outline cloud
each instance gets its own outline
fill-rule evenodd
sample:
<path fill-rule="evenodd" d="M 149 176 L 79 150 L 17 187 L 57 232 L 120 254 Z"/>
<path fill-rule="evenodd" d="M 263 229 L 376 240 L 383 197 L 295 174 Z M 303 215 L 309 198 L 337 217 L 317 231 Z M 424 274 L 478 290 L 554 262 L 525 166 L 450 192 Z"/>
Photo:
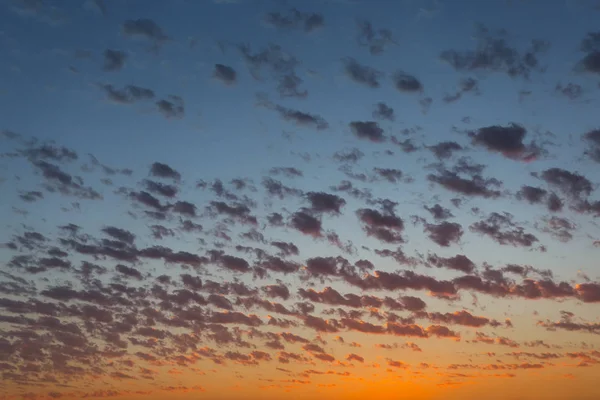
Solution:
<path fill-rule="evenodd" d="M 520 190 L 516 194 L 516 198 L 520 200 L 524 200 L 531 204 L 538 204 L 545 203 L 548 211 L 553 212 L 557 212 L 561 211 L 563 207 L 563 203 L 561 199 L 553 192 L 548 192 L 547 190 L 537 187 L 527 185 L 523 185 Z"/>
<path fill-rule="evenodd" d="M 103 70 L 106 71 L 117 71 L 122 69 L 127 59 L 127 55 L 125 52 L 117 50 L 108 49 L 103 52 L 104 59 L 104 63 Z"/>
<path fill-rule="evenodd" d="M 167 99 L 161 99 L 155 103 L 159 112 L 164 116 L 169 119 L 176 118 L 181 118 L 184 116 L 185 110 L 184 102 L 182 98 L 178 96 L 174 95 L 169 95 Z"/>
<path fill-rule="evenodd" d="M 383 142 L 387 140 L 387 138 L 384 134 L 384 132 L 377 122 L 373 121 L 354 121 L 349 124 L 350 129 L 355 136 L 360 139 L 366 140 L 377 143 Z"/>
<path fill-rule="evenodd" d="M 593 334 L 600 334 L 600 323 L 580 322 L 573 321 L 573 315 L 564 313 L 560 321 L 554 322 L 549 320 L 543 321 L 538 321 L 537 325 L 545 328 L 550 331 L 562 330 L 571 331 L 578 331 L 585 332 Z"/>
<path fill-rule="evenodd" d="M 214 69 L 213 75 L 214 77 L 227 85 L 231 85 L 236 83 L 237 77 L 237 73 L 232 67 L 221 64 L 215 64 Z"/>
<path fill-rule="evenodd" d="M 429 174 L 427 177 L 429 181 L 436 183 L 448 190 L 468 196 L 474 196 L 486 198 L 496 198 L 501 196 L 501 192 L 493 188 L 501 187 L 501 182 L 494 178 L 484 178 L 479 175 L 474 175 L 470 178 L 466 178 L 460 177 L 457 173 L 444 169 L 443 169 L 437 174 Z"/>
<path fill-rule="evenodd" d="M 460 80 L 459 85 L 459 90 L 455 94 L 451 95 L 445 95 L 442 100 L 446 103 L 452 103 L 457 101 L 462 98 L 463 94 L 468 93 L 473 93 L 479 95 L 480 93 L 478 80 L 468 77 L 470 78 L 464 78 Z"/>
<path fill-rule="evenodd" d="M 585 150 L 585 154 L 590 158 L 596 162 L 600 163 L 600 129 L 596 129 L 590 131 L 586 133 L 583 137 L 587 145 L 587 149 Z"/>
<path fill-rule="evenodd" d="M 495 32 L 482 25 L 478 25 L 476 33 L 477 46 L 472 50 L 446 50 L 441 52 L 440 58 L 458 71 L 484 71 L 504 73 L 513 78 L 521 77 L 528 79 L 532 73 L 545 71 L 540 62 L 539 56 L 548 48 L 548 43 L 540 40 L 532 40 L 524 51 L 511 46 L 508 34 L 504 31 Z"/>
<path fill-rule="evenodd" d="M 579 98 L 583 95 L 583 87 L 580 85 L 572 83 L 569 83 L 564 86 L 560 83 L 555 86 L 555 91 L 571 100 L 575 100 Z"/>
<path fill-rule="evenodd" d="M 438 159 L 442 160 L 451 158 L 454 152 L 465 150 L 462 146 L 456 142 L 452 141 L 444 141 L 432 146 L 427 147 Z"/>
<path fill-rule="evenodd" d="M 347 58 L 343 60 L 344 66 L 344 70 L 347 76 L 353 81 L 362 85 L 372 88 L 376 88 L 380 87 L 380 80 L 383 76 L 383 73 L 375 69 L 365 65 L 360 64 L 353 58 Z"/>
<path fill-rule="evenodd" d="M 285 300 L 289 299 L 290 295 L 290 291 L 289 291 L 288 287 L 282 284 L 277 284 L 279 285 L 268 285 L 263 287 L 262 289 L 263 291 L 268 297 L 275 298 L 279 297 Z"/>
<path fill-rule="evenodd" d="M 349 353 L 345 358 L 348 362 L 356 361 L 360 363 L 364 363 L 364 358 L 354 353 Z"/>
<path fill-rule="evenodd" d="M 487 344 L 492 344 L 506 346 L 513 348 L 517 348 L 521 346 L 516 342 L 508 338 L 504 337 L 491 337 L 482 332 L 476 332 L 476 338 L 471 341 L 471 342 L 475 343 L 479 342 Z"/>
<path fill-rule="evenodd" d="M 289 97 L 304 98 L 309 94 L 306 90 L 299 89 L 303 81 L 297 74 L 296 69 L 300 63 L 298 59 L 284 50 L 280 45 L 271 44 L 256 53 L 252 53 L 251 47 L 245 44 L 236 46 L 249 67 L 250 72 L 255 79 L 262 81 L 261 71 L 267 69 L 273 78 L 278 82 L 277 90 L 281 98 Z"/>
<path fill-rule="evenodd" d="M 269 173 L 275 175 L 283 175 L 289 178 L 302 177 L 304 173 L 300 170 L 296 168 L 292 167 L 274 167 L 269 170 Z"/>
<path fill-rule="evenodd" d="M 170 198 L 174 198 L 178 193 L 179 190 L 176 186 L 159 182 L 149 180 L 145 180 L 144 183 L 145 187 L 148 192 Z"/>
<path fill-rule="evenodd" d="M 475 132 L 471 132 L 470 135 L 472 138 L 473 144 L 485 147 L 488 151 L 500 153 L 510 159 L 526 161 L 534 159 L 540 151 L 534 144 L 525 145 L 523 142 L 527 132 L 525 128 L 520 125 L 514 124 L 506 126 L 497 126 L 499 125 L 484 127 L 479 129 Z"/>
<path fill-rule="evenodd" d="M 443 247 L 449 247 L 451 243 L 459 243 L 460 240 L 464 232 L 461 225 L 457 223 L 453 223 L 445 221 L 438 224 L 431 224 L 425 223 L 424 229 L 430 239 L 439 245 Z"/>
<path fill-rule="evenodd" d="M 140 37 L 154 42 L 157 44 L 161 44 L 170 38 L 165 34 L 160 26 L 154 20 L 143 18 L 131 19 L 125 21 L 122 25 L 122 33 L 126 36 L 134 38 L 135 37 Z"/>
<path fill-rule="evenodd" d="M 155 93 L 150 89 L 145 88 L 133 85 L 128 85 L 121 89 L 116 88 L 110 84 L 105 84 L 103 85 L 99 85 L 101 89 L 103 89 L 108 99 L 116 103 L 123 104 L 132 104 L 139 101 L 149 100 L 155 98 Z"/>
<path fill-rule="evenodd" d="M 499 325 L 499 323 L 488 318 L 479 316 L 475 316 L 464 310 L 460 311 L 457 311 L 453 313 L 443 313 L 435 312 L 431 313 L 423 312 L 414 314 L 418 318 L 426 318 L 436 323 L 441 323 L 459 325 L 471 327 L 482 327 L 488 325 Z"/>
<path fill-rule="evenodd" d="M 394 109 L 383 102 L 379 102 L 378 104 L 377 102 L 375 109 L 372 113 L 373 118 L 383 120 L 393 121 L 395 120 L 395 116 Z"/>
<path fill-rule="evenodd" d="M 425 206 L 424 207 L 434 218 L 437 221 L 445 220 L 451 218 L 455 217 L 454 216 L 450 210 L 444 207 L 439 204 L 435 204 L 435 205 L 431 207 Z"/>
<path fill-rule="evenodd" d="M 322 14 L 310 12 L 302 12 L 295 8 L 291 8 L 287 13 L 277 12 L 270 12 L 265 15 L 264 19 L 265 23 L 282 30 L 289 29 L 300 29 L 307 33 L 312 32 L 324 26 L 325 20 Z"/>
<path fill-rule="evenodd" d="M 401 92 L 406 92 L 410 93 L 415 92 L 420 92 L 424 91 L 423 84 L 414 76 L 402 71 L 397 71 L 393 76 L 394 87 Z"/>
<path fill-rule="evenodd" d="M 322 236 L 322 224 L 320 220 L 312 215 L 304 211 L 297 211 L 291 216 L 290 225 L 297 230 L 304 234 L 309 236 L 318 237 Z"/>
<path fill-rule="evenodd" d="M 168 165 L 164 163 L 158 162 L 154 162 L 151 166 L 150 171 L 150 175 L 156 177 L 161 178 L 172 179 L 176 181 L 181 181 L 181 174 L 177 171 Z"/>
<path fill-rule="evenodd" d="M 470 226 L 470 230 L 479 234 L 488 236 L 501 245 L 506 245 L 530 247 L 538 241 L 537 237 L 530 233 L 525 232 L 524 228 L 516 225 L 513 221 L 513 216 L 508 213 L 499 214 L 493 211 L 486 219 L 475 223 Z"/>
<path fill-rule="evenodd" d="M 428 255 L 427 261 L 438 268 L 445 268 L 460 271 L 468 274 L 474 272 L 476 267 L 474 263 L 465 255 L 460 254 L 455 256 L 446 258 L 435 255 Z"/>
<path fill-rule="evenodd" d="M 359 219 L 363 224 L 363 229 L 367 235 L 387 243 L 403 243 L 404 241 L 401 235 L 404 229 L 404 221 L 392 212 L 382 213 L 373 209 L 357 209 L 357 215 Z"/>
<path fill-rule="evenodd" d="M 359 20 L 356 22 L 358 31 L 357 38 L 358 44 L 369 49 L 370 54 L 377 55 L 383 53 L 388 45 L 392 44 L 396 44 L 392 32 L 388 29 L 377 29 L 373 27 L 372 23 L 366 20 Z"/>
<path fill-rule="evenodd" d="M 342 207 L 347 203 L 344 199 L 336 195 L 328 193 L 322 192 L 308 192 L 305 196 L 310 203 L 311 204 L 310 209 L 313 213 L 323 213 L 340 214 Z"/>
<path fill-rule="evenodd" d="M 540 173 L 540 178 L 545 181 L 545 182 L 573 200 L 580 201 L 590 196 L 593 190 L 593 185 L 587 178 L 580 174 L 559 168 L 550 168 Z"/>
<path fill-rule="evenodd" d="M 600 74 L 600 36 L 599 32 L 589 32 L 583 40 L 582 40 L 580 48 L 586 54 L 578 63 L 579 68 L 586 72 L 591 73 Z"/>
<path fill-rule="evenodd" d="M 326 120 L 322 117 L 318 115 L 304 112 L 284 107 L 279 105 L 275 105 L 273 109 L 279 113 L 279 114 L 284 120 L 292 122 L 298 126 L 304 127 L 313 128 L 317 130 L 323 130 L 328 129 L 329 125 Z"/>
<path fill-rule="evenodd" d="M 126 266 L 122 264 L 118 264 L 115 268 L 117 272 L 125 276 L 137 279 L 137 280 L 141 280 L 143 279 L 143 275 L 136 269 L 135 268 Z"/>
<path fill-rule="evenodd" d="M 403 173 L 401 170 L 389 168 L 377 168 L 377 167 L 373 169 L 375 173 L 391 183 L 396 183 L 403 177 Z"/>
<path fill-rule="evenodd" d="M 102 232 L 113 238 L 130 245 L 134 243 L 136 236 L 132 233 L 130 231 L 112 226 L 107 226 L 102 228 Z"/>

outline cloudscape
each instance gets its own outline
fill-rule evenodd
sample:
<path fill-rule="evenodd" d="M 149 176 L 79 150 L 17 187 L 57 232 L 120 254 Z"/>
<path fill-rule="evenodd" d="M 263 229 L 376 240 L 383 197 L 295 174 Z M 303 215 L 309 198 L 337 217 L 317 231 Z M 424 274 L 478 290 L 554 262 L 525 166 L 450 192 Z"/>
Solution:
<path fill-rule="evenodd" d="M 600 399 L 600 189 L 600 2 L 596 0 L 53 0 L 0 0 L 0 8 L 0 322 L 0 400 L 108 399 L 229 399 L 592 400 Z"/>

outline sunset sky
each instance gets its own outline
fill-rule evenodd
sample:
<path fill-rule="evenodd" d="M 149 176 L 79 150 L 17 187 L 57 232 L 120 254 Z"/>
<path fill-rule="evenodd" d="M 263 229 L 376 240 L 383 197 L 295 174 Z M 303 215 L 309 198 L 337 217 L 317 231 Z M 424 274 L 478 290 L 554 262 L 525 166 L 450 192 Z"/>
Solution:
<path fill-rule="evenodd" d="M 600 398 L 600 189 L 600 1 L 594 0 L 168 0 L 0 0 L 0 400 L 100 399 L 233 399 L 596 400 Z"/>

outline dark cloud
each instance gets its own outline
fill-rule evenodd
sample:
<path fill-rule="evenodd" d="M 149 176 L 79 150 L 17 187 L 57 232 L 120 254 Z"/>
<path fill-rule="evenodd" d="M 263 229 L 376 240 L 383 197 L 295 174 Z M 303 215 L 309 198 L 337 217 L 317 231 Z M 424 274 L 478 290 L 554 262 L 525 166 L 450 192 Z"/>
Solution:
<path fill-rule="evenodd" d="M 517 199 L 526 201 L 531 204 L 540 204 L 545 203 L 548 210 L 552 212 L 556 212 L 561 211 L 563 207 L 563 203 L 561 199 L 554 193 L 541 188 L 527 185 L 523 185 L 520 190 L 516 194 Z"/>
<path fill-rule="evenodd" d="M 545 189 L 540 188 L 527 185 L 523 185 L 520 190 L 517 194 L 517 199 L 522 199 L 532 204 L 537 204 L 543 202 L 548 193 Z"/>
<path fill-rule="evenodd" d="M 375 109 L 372 113 L 373 118 L 383 120 L 393 121 L 395 120 L 395 116 L 394 109 L 383 102 L 379 102 L 378 104 L 377 102 Z"/>
<path fill-rule="evenodd" d="M 435 323 L 442 323 L 454 325 L 459 325 L 479 328 L 487 325 L 496 326 L 500 323 L 485 317 L 475 316 L 464 310 L 461 311 L 457 311 L 453 313 L 444 313 L 434 312 L 430 313 L 424 312 L 416 313 L 416 318 L 426 318 Z"/>
<path fill-rule="evenodd" d="M 100 200 L 104 197 L 98 192 L 90 187 L 85 186 L 82 177 L 74 176 L 64 171 L 57 165 L 49 163 L 45 161 L 33 161 L 32 163 L 42 174 L 42 175 L 47 182 L 46 189 L 51 192 L 58 192 L 64 195 L 76 197 L 81 199 L 92 200 Z"/>
<path fill-rule="evenodd" d="M 314 237 L 318 237 L 322 236 L 322 224 L 320 220 L 306 211 L 298 211 L 291 215 L 290 225 L 297 230 L 306 235 L 309 235 Z"/>
<path fill-rule="evenodd" d="M 494 178 L 484 178 L 479 175 L 475 175 L 470 178 L 462 178 L 456 173 L 445 169 L 436 174 L 428 174 L 428 180 L 438 184 L 448 190 L 468 196 L 477 196 L 487 198 L 495 198 L 500 197 L 501 191 L 494 189 L 502 185 L 499 181 Z"/>
<path fill-rule="evenodd" d="M 423 92 L 423 85 L 419 79 L 412 75 L 406 73 L 402 71 L 397 71 L 393 76 L 394 87 L 401 92 Z"/>
<path fill-rule="evenodd" d="M 105 92 L 109 100 L 117 103 L 124 104 L 131 104 L 140 101 L 153 99 L 155 95 L 154 91 L 150 89 L 132 85 L 128 85 L 121 89 L 118 89 L 109 84 L 99 85 Z"/>
<path fill-rule="evenodd" d="M 555 86 L 555 91 L 571 100 L 575 100 L 579 98 L 583 95 L 583 87 L 580 85 L 572 83 L 569 83 L 564 86 L 560 83 Z"/>
<path fill-rule="evenodd" d="M 346 151 L 340 151 L 336 152 L 333 156 L 334 160 L 343 163 L 356 163 L 364 157 L 364 153 L 356 148 Z"/>
<path fill-rule="evenodd" d="M 347 203 L 344 199 L 336 195 L 328 193 L 320 192 L 309 192 L 305 195 L 307 200 L 311 203 L 310 209 L 315 213 L 327 213 L 340 214 L 342 207 Z"/>
<path fill-rule="evenodd" d="M 297 255 L 299 254 L 299 250 L 297 246 L 295 244 L 287 242 L 274 241 L 274 242 L 269 243 L 273 246 L 277 248 L 281 251 L 282 256 L 288 256 Z"/>
<path fill-rule="evenodd" d="M 428 255 L 427 261 L 434 266 L 438 268 L 445 268 L 459 271 L 463 272 L 467 274 L 474 272 L 476 267 L 474 263 L 465 255 L 460 254 L 455 256 L 446 258 L 435 255 Z"/>
<path fill-rule="evenodd" d="M 350 122 L 349 126 L 353 134 L 359 139 L 368 140 L 372 142 L 383 142 L 387 140 L 387 138 L 384 134 L 384 132 L 377 122 L 373 121 L 354 121 Z"/>
<path fill-rule="evenodd" d="M 586 72 L 600 74 L 600 51 L 594 51 L 587 54 L 580 62 L 580 64 Z"/>
<path fill-rule="evenodd" d="M 115 239 L 131 245 L 134 243 L 136 237 L 134 234 L 127 230 L 111 226 L 107 226 L 102 228 L 102 232 Z"/>
<path fill-rule="evenodd" d="M 454 216 L 450 210 L 444 207 L 443 207 L 439 204 L 435 204 L 435 205 L 431 207 L 425 206 L 424 207 L 434 218 L 436 221 L 440 221 L 448 219 L 454 217 Z"/>
<path fill-rule="evenodd" d="M 525 232 L 524 228 L 517 225 L 513 221 L 513 216 L 508 213 L 501 213 L 492 212 L 486 219 L 475 223 L 470 226 L 470 230 L 483 235 L 488 236 L 501 245 L 506 245 L 530 247 L 538 241 L 537 237 L 530 233 Z"/>
<path fill-rule="evenodd" d="M 149 180 L 145 180 L 144 183 L 146 190 L 151 193 L 156 194 L 170 198 L 174 198 L 178 193 L 178 189 L 176 186 L 153 181 Z"/>
<path fill-rule="evenodd" d="M 364 359 L 363 357 L 353 353 L 346 355 L 346 360 L 350 362 L 355 361 L 359 362 L 360 363 L 364 363 Z"/>
<path fill-rule="evenodd" d="M 593 185 L 587 178 L 580 174 L 559 168 L 551 168 L 544 171 L 540 174 L 540 178 L 546 182 L 551 186 L 555 188 L 571 199 L 580 201 L 590 196 L 593 190 Z"/>
<path fill-rule="evenodd" d="M 294 262 L 290 261 L 283 260 L 278 257 L 269 257 L 260 263 L 259 266 L 266 269 L 271 271 L 278 272 L 286 274 L 293 273 L 299 270 L 300 265 Z"/>
<path fill-rule="evenodd" d="M 155 177 L 172 179 L 176 181 L 181 181 L 181 174 L 177 171 L 165 163 L 155 162 L 151 166 L 150 171 L 150 175 Z"/>
<path fill-rule="evenodd" d="M 273 109 L 279 113 L 279 114 L 284 120 L 292 122 L 297 125 L 315 129 L 319 130 L 323 130 L 328 129 L 329 125 L 326 120 L 322 117 L 318 115 L 304 112 L 284 107 L 279 105 L 275 105 Z"/>
<path fill-rule="evenodd" d="M 283 175 L 289 178 L 299 177 L 303 177 L 303 172 L 300 170 L 296 168 L 292 167 L 274 167 L 269 170 L 269 173 L 273 175 Z"/>
<path fill-rule="evenodd" d="M 19 194 L 20 199 L 26 202 L 34 202 L 43 199 L 44 197 L 43 193 L 39 191 L 27 191 L 29 192 L 24 192 Z"/>
<path fill-rule="evenodd" d="M 474 144 L 485 147 L 488 151 L 500 153 L 506 157 L 511 159 L 528 161 L 534 159 L 542 151 L 533 144 L 525 145 L 523 142 L 527 132 L 525 128 L 520 125 L 514 124 L 506 126 L 497 126 L 499 125 L 484 127 L 479 129 L 475 132 L 470 133 Z"/>
<path fill-rule="evenodd" d="M 396 183 L 400 181 L 404 175 L 402 171 L 397 169 L 385 168 L 374 168 L 374 172 L 381 177 L 388 181 L 392 183 Z"/>
<path fill-rule="evenodd" d="M 459 90 L 455 94 L 451 95 L 445 95 L 442 100 L 447 103 L 451 103 L 457 101 L 466 93 L 473 93 L 477 95 L 481 94 L 480 93 L 479 88 L 479 83 L 476 79 L 472 78 L 462 78 L 459 83 Z"/>
<path fill-rule="evenodd" d="M 261 71 L 265 69 L 269 71 L 273 79 L 278 82 L 277 89 L 281 97 L 292 97 L 303 98 L 307 96 L 308 92 L 299 88 L 303 81 L 297 74 L 296 67 L 301 63 L 298 59 L 286 52 L 279 45 L 271 44 L 257 53 L 253 53 L 249 45 L 239 45 L 238 48 L 246 62 L 251 73 L 254 78 L 262 81 L 261 75 Z"/>
<path fill-rule="evenodd" d="M 581 69 L 586 72 L 600 74 L 600 32 L 589 32 L 586 36 L 582 41 L 580 47 L 581 51 L 585 52 L 586 54 L 578 63 Z"/>
<path fill-rule="evenodd" d="M 129 193 L 129 197 L 133 200 L 144 205 L 145 206 L 153 209 L 158 212 L 162 213 L 168 210 L 169 206 L 161 203 L 160 200 L 155 197 L 149 193 L 144 191 L 140 191 L 138 192 L 133 192 Z"/>
<path fill-rule="evenodd" d="M 411 153 L 416 151 L 420 148 L 414 144 L 413 140 L 409 138 L 404 140 L 400 140 L 395 136 L 392 135 L 391 138 L 392 143 L 400 147 L 403 152 L 407 153 Z"/>
<path fill-rule="evenodd" d="M 162 99 L 156 102 L 157 109 L 161 114 L 167 118 L 181 118 L 184 116 L 185 110 L 184 102 L 182 98 L 178 96 L 174 95 L 169 95 L 167 99 Z"/>
<path fill-rule="evenodd" d="M 185 201 L 178 201 L 173 204 L 173 209 L 172 207 L 173 212 L 181 214 L 188 217 L 196 217 L 197 213 L 196 214 L 197 207 L 192 203 Z"/>
<path fill-rule="evenodd" d="M 115 270 L 119 273 L 127 277 L 134 278 L 138 280 L 142 280 L 143 276 L 140 271 L 132 267 L 128 267 L 128 266 L 122 264 L 118 264 L 117 266 L 116 264 Z"/>
<path fill-rule="evenodd" d="M 351 58 L 347 58 L 343 61 L 344 63 L 344 69 L 347 76 L 352 80 L 357 83 L 367 86 L 371 88 L 378 88 L 380 85 L 380 80 L 383 76 L 383 73 L 375 69 L 365 65 L 358 63 L 355 59 Z"/>
<path fill-rule="evenodd" d="M 290 297 L 290 292 L 287 286 L 286 286 L 282 284 L 277 284 L 279 285 L 268 285 L 263 287 L 262 289 L 265 294 L 269 297 L 273 298 L 277 298 L 278 297 L 283 299 L 284 300 L 288 300 Z"/>
<path fill-rule="evenodd" d="M 585 150 L 585 154 L 590 158 L 596 162 L 600 163 L 600 129 L 596 129 L 590 131 L 583 135 L 583 139 L 587 145 L 587 149 Z"/>
<path fill-rule="evenodd" d="M 373 209 L 359 209 L 357 212 L 358 219 L 363 223 L 363 228 L 366 234 L 386 243 L 403 243 L 404 241 L 402 234 L 404 227 L 404 221 L 392 212 L 382 213 Z"/>
<path fill-rule="evenodd" d="M 282 200 L 287 197 L 292 196 L 302 196 L 302 191 L 298 189 L 286 186 L 280 181 L 273 179 L 269 177 L 265 177 L 261 182 L 267 193 L 271 196 L 275 196 Z"/>
<path fill-rule="evenodd" d="M 367 47 L 372 55 L 377 55 L 383 53 L 388 45 L 392 44 L 396 44 L 392 32 L 388 29 L 375 29 L 371 23 L 371 22 L 364 20 L 358 20 L 357 25 L 358 33 L 357 38 L 358 44 L 361 46 Z"/>
<path fill-rule="evenodd" d="M 238 257 L 225 254 L 221 251 L 209 250 L 210 257 L 212 262 L 218 263 L 221 267 L 232 271 L 241 272 L 249 272 L 251 268 L 249 264 L 245 259 Z"/>
<path fill-rule="evenodd" d="M 302 12 L 293 7 L 287 13 L 277 12 L 271 12 L 266 14 L 264 18 L 264 22 L 279 29 L 301 29 L 308 33 L 312 32 L 324 26 L 324 18 L 322 14 L 309 12 Z"/>
<path fill-rule="evenodd" d="M 103 67 L 104 71 L 117 71 L 123 68 L 127 59 L 127 55 L 125 52 L 117 50 L 108 49 L 103 52 L 104 60 L 104 65 Z"/>
<path fill-rule="evenodd" d="M 574 223 L 569 220 L 565 218 L 554 216 L 550 216 L 552 217 L 543 219 L 543 221 L 535 226 L 541 231 L 549 234 L 553 237 L 561 242 L 566 243 L 573 239 L 573 233 L 576 233 L 577 227 Z"/>
<path fill-rule="evenodd" d="M 221 64 L 215 64 L 213 76 L 217 79 L 228 85 L 231 85 L 235 83 L 237 79 L 237 73 L 232 67 Z"/>
<path fill-rule="evenodd" d="M 458 244 L 464 232 L 461 225 L 457 223 L 453 223 L 445 221 L 438 224 L 425 224 L 424 229 L 430 239 L 439 245 L 443 247 L 449 247 L 453 243 Z"/>
<path fill-rule="evenodd" d="M 462 146 L 456 142 L 452 141 L 444 141 L 431 146 L 426 146 L 437 158 L 441 160 L 443 159 L 447 159 L 451 158 L 454 152 L 464 150 L 463 146 Z"/>
<path fill-rule="evenodd" d="M 531 73 L 545 71 L 540 62 L 539 57 L 548 47 L 548 43 L 538 40 L 532 40 L 529 46 L 524 50 L 520 50 L 510 45 L 510 38 L 505 31 L 494 32 L 482 25 L 478 25 L 476 34 L 477 44 L 475 50 L 445 50 L 439 55 L 442 60 L 449 63 L 453 68 L 459 71 L 475 71 L 480 70 L 504 73 L 511 77 L 520 77 L 529 78 Z"/>
<path fill-rule="evenodd" d="M 140 37 L 154 42 L 157 44 L 161 44 L 169 39 L 160 26 L 154 21 L 150 19 L 141 18 L 139 19 L 130 19 L 125 21 L 122 25 L 122 31 L 125 36 L 134 37 Z"/>

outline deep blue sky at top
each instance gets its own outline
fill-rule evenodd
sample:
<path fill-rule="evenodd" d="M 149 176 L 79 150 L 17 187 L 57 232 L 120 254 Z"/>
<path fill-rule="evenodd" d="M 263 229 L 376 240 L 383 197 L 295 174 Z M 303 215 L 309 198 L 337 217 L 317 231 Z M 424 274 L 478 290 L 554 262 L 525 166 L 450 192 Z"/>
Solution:
<path fill-rule="evenodd" d="M 579 1 L 301 1 L 136 1 L 106 1 L 105 15 L 92 2 L 48 1 L 34 14 L 23 11 L 23 2 L 4 1 L 0 14 L 0 68 L 3 78 L 0 87 L 0 108 L 2 128 L 76 149 L 81 154 L 91 153 L 102 162 L 115 167 L 132 168 L 136 177 L 143 178 L 149 164 L 157 160 L 176 167 L 193 187 L 194 180 L 246 176 L 257 179 L 272 166 L 301 167 L 306 177 L 298 188 L 327 190 L 327 186 L 346 178 L 330 158 L 337 151 L 359 146 L 366 156 L 361 168 L 377 167 L 400 168 L 409 176 L 424 175 L 423 168 L 435 160 L 422 153 L 404 154 L 398 148 L 393 156 L 382 153 L 391 147 L 355 140 L 347 125 L 352 120 L 372 120 L 373 105 L 382 101 L 396 109 L 396 123 L 381 123 L 387 134 L 399 134 L 401 129 L 419 127 L 424 145 L 452 139 L 467 144 L 467 136 L 452 131 L 513 122 L 523 124 L 533 136 L 553 132 L 552 157 L 531 165 L 509 161 L 500 156 L 482 152 L 469 155 L 487 164 L 486 173 L 504 181 L 507 188 L 516 190 L 523 180 L 511 188 L 511 177 L 558 165 L 576 169 L 592 178 L 598 164 L 580 160 L 582 151 L 579 142 L 561 152 L 561 145 L 570 143 L 569 135 L 578 135 L 597 127 L 597 79 L 576 71 L 576 63 L 582 56 L 578 45 L 588 32 L 597 29 L 598 13 L 591 11 L 593 2 Z M 529 79 L 508 77 L 505 73 L 459 73 L 438 58 L 442 51 L 472 49 L 476 44 L 476 24 L 482 24 L 492 31 L 506 29 L 508 43 L 524 52 L 532 39 L 542 39 L 552 44 L 539 60 L 548 67 L 544 74 L 534 73 Z M 244 43 L 257 53 L 272 42 L 300 61 L 296 71 L 309 95 L 305 98 L 280 98 L 269 70 L 261 70 L 262 82 L 253 77 L 236 46 Z M 159 99 L 173 94 L 185 99 L 185 117 L 168 119 L 156 111 L 152 102 L 129 105 L 112 104 L 97 85 L 111 84 L 118 88 L 130 84 L 153 89 Z M 286 11 L 293 6 L 302 11 L 319 11 L 325 16 L 325 26 L 313 32 L 277 30 L 261 21 L 267 11 Z M 329 129 L 321 131 L 295 126 L 267 108 L 257 105 L 257 93 L 264 93 L 272 103 L 322 116 L 329 122 Z M 125 19 L 147 18 L 155 20 L 169 39 L 152 52 L 148 40 L 124 37 L 121 27 Z M 391 29 L 397 44 L 388 44 L 383 54 L 371 55 L 367 47 L 357 45 L 357 20 L 369 20 L 375 29 Z M 383 72 L 380 88 L 374 89 L 352 82 L 344 73 L 343 60 L 349 57 Z M 432 195 L 422 179 L 408 189 L 413 195 L 380 184 L 374 192 L 406 203 L 406 214 L 422 205 L 412 202 L 415 196 L 427 199 Z M 391 75 L 400 69 L 418 77 L 425 87 L 422 94 L 399 93 L 393 86 Z M 459 79 L 471 76 L 480 79 L 481 95 L 466 94 L 457 102 L 445 104 L 441 97 L 457 92 Z M 103 71 L 103 53 L 107 48 L 128 52 L 128 60 L 120 72 Z M 238 84 L 227 87 L 212 77 L 215 62 L 231 66 L 238 72 Z M 581 97 L 571 101 L 554 90 L 556 84 L 579 83 L 586 89 Z M 107 220 L 119 220 L 122 214 L 99 213 L 87 208 L 80 217 L 99 226 Z M 514 200 L 499 200 L 498 204 L 524 220 L 532 211 Z M 4 163 L 3 176 L 20 173 L 28 164 Z M 35 183 L 36 175 L 25 174 L 16 186 L 24 190 Z M 10 209 L 2 209 L 2 220 L 18 221 Z M 485 245 L 476 240 L 466 245 L 485 252 Z M 434 101 L 425 111 L 419 101 L 429 97 Z M 121 199 L 108 197 L 103 207 L 117 204 Z M 583 264 L 588 253 L 578 252 Z M 435 192 L 443 198 L 453 197 L 447 193 Z M 518 92 L 531 92 L 521 99 Z M 300 155 L 310 154 L 310 163 Z M 343 225 L 344 218 L 331 224 Z M 477 206 L 487 211 L 485 202 Z M 45 202 L 38 211 L 44 213 Z"/>

